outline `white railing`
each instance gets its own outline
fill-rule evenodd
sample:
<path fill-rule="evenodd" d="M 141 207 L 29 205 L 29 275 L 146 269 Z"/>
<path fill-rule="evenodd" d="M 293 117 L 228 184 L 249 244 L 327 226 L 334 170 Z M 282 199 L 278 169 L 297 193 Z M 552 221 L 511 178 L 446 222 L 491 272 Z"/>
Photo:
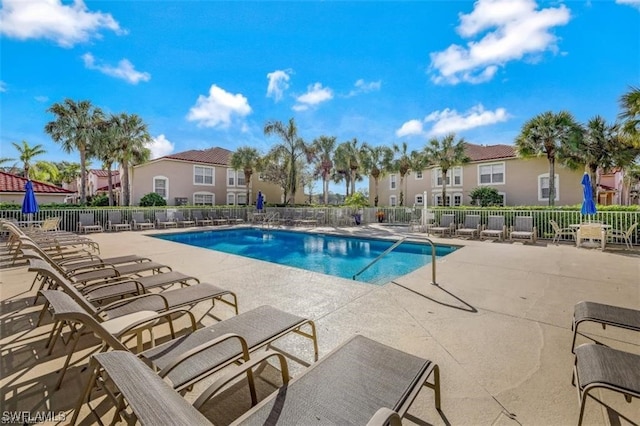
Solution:
<path fill-rule="evenodd" d="M 553 209 L 555 210 L 540 209 L 476 208 L 478 209 L 437 207 L 427 211 L 437 223 L 442 214 L 455 214 L 456 223 L 463 223 L 467 214 L 481 215 L 481 223 L 486 223 L 489 215 L 504 215 L 507 227 L 512 225 L 516 216 L 533 216 L 539 239 L 551 239 L 555 236 L 550 220 L 557 222 L 561 228 L 587 221 L 595 221 L 610 225 L 612 229 L 627 230 L 633 223 L 640 222 L 640 211 L 600 211 L 591 217 L 583 217 L 578 210 Z M 236 223 L 238 218 L 248 223 L 255 211 L 255 207 L 213 206 L 192 206 L 188 207 L 140 207 L 43 209 L 29 217 L 22 214 L 20 210 L 0 210 L 0 217 L 24 221 L 28 220 L 41 221 L 49 217 L 62 217 L 60 229 L 77 232 L 79 213 L 93 213 L 96 221 L 107 229 L 108 211 L 121 211 L 122 221 L 130 221 L 133 212 L 142 212 L 145 218 L 153 222 L 156 212 L 166 213 L 170 219 L 178 209 L 183 211 L 185 217 L 191 217 L 191 211 L 198 210 L 205 216 L 230 219 Z M 348 207 L 267 207 L 264 212 L 280 218 L 280 222 L 286 222 L 285 218 L 316 218 L 318 226 L 352 226 L 356 223 L 353 218 L 356 213 L 360 215 L 362 224 L 380 223 L 384 225 L 399 225 L 406 226 L 413 222 L 421 222 L 423 211 L 421 207 L 410 208 L 404 207 L 387 207 L 356 209 Z M 640 229 L 636 229 L 631 238 L 633 245 L 640 245 Z"/>

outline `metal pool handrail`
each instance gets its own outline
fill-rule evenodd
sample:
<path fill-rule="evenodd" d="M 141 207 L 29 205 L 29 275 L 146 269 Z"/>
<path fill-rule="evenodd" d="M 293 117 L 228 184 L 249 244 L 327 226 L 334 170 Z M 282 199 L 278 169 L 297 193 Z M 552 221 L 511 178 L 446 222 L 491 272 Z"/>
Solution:
<path fill-rule="evenodd" d="M 361 274 L 374 264 L 378 262 L 379 260 L 397 247 L 409 237 L 406 236 L 404 237 L 403 237 L 399 240 L 395 242 L 392 246 L 387 249 L 367 265 L 354 275 L 353 275 L 352 279 L 354 280 Z"/>

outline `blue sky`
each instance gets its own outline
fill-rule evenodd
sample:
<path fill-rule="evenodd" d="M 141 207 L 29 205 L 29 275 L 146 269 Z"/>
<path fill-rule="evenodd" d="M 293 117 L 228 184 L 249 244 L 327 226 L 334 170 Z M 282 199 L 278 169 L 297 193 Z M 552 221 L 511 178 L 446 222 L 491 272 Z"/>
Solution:
<path fill-rule="evenodd" d="M 569 110 L 581 123 L 598 114 L 613 122 L 619 113 L 618 100 L 631 86 L 640 86 L 640 0 L 553 1 L 513 0 L 386 2 L 106 1 L 2 0 L 0 35 L 0 140 L 3 157 L 17 157 L 11 142 L 42 144 L 48 152 L 41 159 L 79 161 L 61 150 L 42 130 L 53 117 L 46 108 L 65 99 L 88 100 L 108 113 L 138 113 L 149 126 L 154 156 L 216 146 L 232 149 L 250 144 L 265 153 L 277 140 L 262 133 L 266 121 L 295 119 L 300 134 L 307 142 L 322 135 L 336 136 L 339 143 L 355 138 L 375 145 L 406 141 L 411 149 L 421 149 L 429 138 L 452 132 L 475 144 L 511 144 L 525 121 L 543 111 Z"/>

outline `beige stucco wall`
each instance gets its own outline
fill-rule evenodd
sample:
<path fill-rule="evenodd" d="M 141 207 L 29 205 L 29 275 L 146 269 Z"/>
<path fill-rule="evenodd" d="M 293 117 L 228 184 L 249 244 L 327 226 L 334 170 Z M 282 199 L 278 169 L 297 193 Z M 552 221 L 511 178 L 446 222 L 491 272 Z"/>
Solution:
<path fill-rule="evenodd" d="M 237 195 L 245 195 L 247 190 L 246 185 L 237 185 L 237 177 L 245 177 L 242 171 L 236 172 L 233 185 L 229 185 L 228 166 L 214 166 L 214 179 L 213 185 L 205 184 L 194 184 L 194 163 L 186 161 L 167 159 L 162 159 L 133 167 L 130 177 L 132 205 L 138 205 L 143 196 L 153 191 L 153 179 L 162 176 L 168 179 L 167 205 L 175 205 L 176 197 L 188 198 L 188 204 L 193 204 L 194 193 L 209 193 L 214 194 L 214 204 L 219 205 L 227 204 L 231 197 L 237 205 Z M 258 190 L 262 191 L 266 198 L 267 203 L 281 203 L 282 192 L 277 185 L 259 180 L 258 174 L 254 173 L 251 179 L 249 204 L 255 204 Z M 213 167 L 209 165 L 197 164 L 198 166 Z M 233 193 L 233 197 L 228 196 Z"/>
<path fill-rule="evenodd" d="M 54 203 L 63 204 L 66 196 L 70 195 L 72 194 L 58 194 L 40 193 L 36 193 L 36 199 L 39 205 L 49 204 Z M 0 193 L 0 202 L 5 203 L 10 203 L 22 205 L 24 197 L 24 192 L 18 193 Z"/>
<path fill-rule="evenodd" d="M 461 185 L 447 185 L 447 194 L 462 194 L 462 205 L 470 205 L 469 193 L 479 185 L 479 166 L 496 163 L 504 163 L 505 184 L 490 184 L 485 186 L 493 187 L 505 194 L 507 206 L 530 205 L 548 205 L 548 200 L 539 199 L 538 176 L 549 173 L 549 166 L 546 158 L 536 158 L 532 159 L 513 159 L 478 162 L 468 164 L 462 167 L 462 180 Z M 581 184 L 582 170 L 574 171 L 556 164 L 555 174 L 557 175 L 556 189 L 558 195 L 555 205 L 569 205 L 582 203 L 582 189 Z M 406 189 L 404 206 L 413 206 L 417 195 L 427 191 L 427 202 L 430 206 L 434 201 L 434 194 L 441 194 L 442 186 L 436 186 L 432 170 L 428 169 L 422 172 L 422 179 L 418 179 L 415 172 L 411 172 L 405 179 Z M 379 206 L 389 205 L 391 196 L 395 194 L 398 205 L 400 197 L 400 177 L 396 176 L 397 186 L 395 190 L 390 189 L 390 178 L 389 174 L 380 180 L 379 187 Z M 370 198 L 372 205 L 375 196 L 374 181 L 370 179 Z"/>

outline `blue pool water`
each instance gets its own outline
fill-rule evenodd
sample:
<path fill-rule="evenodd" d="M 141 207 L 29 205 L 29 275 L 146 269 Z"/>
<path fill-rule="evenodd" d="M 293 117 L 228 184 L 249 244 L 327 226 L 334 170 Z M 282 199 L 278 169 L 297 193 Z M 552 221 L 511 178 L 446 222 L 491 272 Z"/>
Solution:
<path fill-rule="evenodd" d="M 155 235 L 157 238 L 280 264 L 304 269 L 349 279 L 394 243 L 393 241 L 339 236 L 275 230 L 264 230 L 251 228 L 229 230 L 180 233 Z M 357 280 L 375 284 L 383 284 L 408 273 L 431 262 L 431 246 L 427 244 L 404 242 L 359 276 Z M 436 245 L 436 257 L 442 257 L 454 251 L 456 247 Z"/>

